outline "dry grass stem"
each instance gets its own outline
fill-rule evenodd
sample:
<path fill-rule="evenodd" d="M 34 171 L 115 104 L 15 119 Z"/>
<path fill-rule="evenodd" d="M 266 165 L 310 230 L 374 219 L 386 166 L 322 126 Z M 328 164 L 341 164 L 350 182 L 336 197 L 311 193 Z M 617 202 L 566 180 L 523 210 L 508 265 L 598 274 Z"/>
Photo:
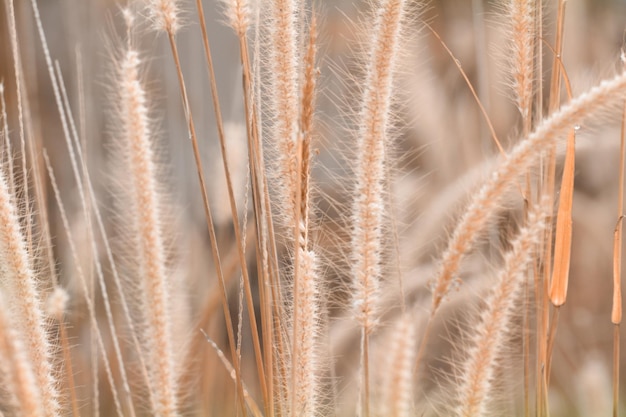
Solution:
<path fill-rule="evenodd" d="M 89 289 L 87 279 L 82 269 L 76 246 L 73 238 L 70 233 L 70 226 L 64 206 L 60 197 L 60 191 L 57 184 L 56 179 L 46 152 L 44 152 L 44 159 L 55 197 L 59 209 L 62 222 L 67 238 L 69 247 L 74 263 L 85 302 L 88 309 L 92 333 L 101 352 L 106 352 L 103 336 L 99 328 L 94 301 Z M 119 417 L 124 415 L 114 379 L 112 370 L 109 359 L 107 355 L 103 355 L 104 368 L 110 387 L 116 412 Z M 101 273 L 100 263 L 96 261 L 96 268 Z M 109 321 L 109 326 L 112 327 L 112 321 L 110 316 L 106 316 Z M 102 292 L 106 294 L 106 289 Z M 102 284 L 102 280 L 98 281 Z"/>
<path fill-rule="evenodd" d="M 211 248 L 222 295 L 222 301 L 232 358 L 235 370 L 239 372 L 239 367 L 235 347 L 234 330 L 228 308 L 228 304 L 217 240 L 207 192 L 204 170 L 202 164 L 195 126 L 189 103 L 186 86 L 182 72 L 178 50 L 176 44 L 174 31 L 166 29 L 172 55 L 174 60 L 183 107 L 187 121 L 188 134 L 191 140 L 193 153 L 202 197 L 205 217 L 211 243 Z M 261 359 L 261 353 L 251 291 L 249 282 L 245 283 L 247 305 L 250 318 L 255 353 L 257 360 L 257 369 L 260 375 L 264 375 L 263 365 Z M 240 392 L 240 404 L 243 414 L 247 415 L 242 392 Z M 237 379 L 242 378 L 237 374 Z M 241 389 L 241 384 L 238 384 Z"/>
<path fill-rule="evenodd" d="M 568 135 L 565 164 L 559 197 L 559 207 L 557 215 L 554 254 L 554 263 L 549 296 L 552 303 L 555 307 L 561 307 L 566 301 L 569 278 L 572 236 L 572 213 L 574 186 L 575 160 L 575 141 L 576 133 L 573 129 Z"/>
<path fill-rule="evenodd" d="M 614 285 L 613 292 L 613 302 L 611 319 L 613 324 L 619 325 L 622 320 L 621 270 L 621 260 L 622 238 L 623 230 L 622 225 L 624 216 L 623 209 L 625 172 L 626 144 L 626 103 L 622 115 L 622 120 L 620 140 L 620 153 L 619 166 L 618 187 L 617 212 L 618 220 L 614 231 L 613 254 L 613 281 Z"/>
<path fill-rule="evenodd" d="M 207 32 L 204 12 L 201 1 L 197 0 L 196 4 L 201 26 L 203 43 L 211 87 L 211 91 L 221 151 L 224 170 L 226 177 L 231 213 L 233 217 L 233 225 L 236 238 L 239 243 L 237 247 L 239 259 L 242 270 L 242 276 L 243 282 L 249 289 L 249 279 L 245 256 L 245 238 L 241 236 L 237 207 L 235 202 L 231 177 L 230 170 L 228 163 L 228 157 L 225 134 L 217 88 L 217 83 L 214 70 L 209 39 Z M 244 19 L 245 6 L 240 0 L 231 11 L 235 13 L 236 21 L 231 20 L 231 24 L 234 22 L 238 24 L 237 29 L 241 30 L 241 36 L 245 35 L 243 28 L 244 22 L 239 19 Z M 241 370 L 237 368 L 236 377 L 237 388 L 239 396 L 243 397 L 243 387 L 240 374 Z M 238 348 L 236 364 L 237 362 L 237 367 L 240 361 Z M 240 336 L 237 341 L 240 342 L 241 338 Z M 239 308 L 243 308 L 242 303 Z"/>
<path fill-rule="evenodd" d="M 11 189 L 10 188 L 11 195 L 15 195 L 14 183 L 15 185 L 11 142 L 9 135 L 8 118 L 7 113 L 4 87 L 4 83 L 0 82 L 0 109 L 2 117 L 2 135 L 3 139 L 2 143 L 4 147 L 3 150 L 3 156 L 2 163 L 7 165 L 7 173 L 8 179 Z M 4 158 L 6 158 L 6 163 L 4 159 Z"/>
<path fill-rule="evenodd" d="M 216 343 L 209 338 L 204 331 L 202 331 L 205 336 L 206 342 L 210 344 L 213 349 L 214 349 L 220 360 L 228 372 L 232 380 L 237 384 L 236 378 L 236 374 L 235 370 L 232 365 L 228 360 L 222 350 L 218 347 Z M 256 403 L 246 387 L 244 386 L 243 391 L 246 403 L 250 409 L 254 417 L 262 417 L 263 415 L 260 408 Z"/>
<path fill-rule="evenodd" d="M 501 155 L 506 156 L 506 153 L 499 139 L 498 138 L 488 113 L 480 98 L 460 62 L 440 36 L 430 25 L 426 24 L 426 26 L 437 39 L 450 57 L 458 70 L 462 76 L 483 116 L 486 124 L 487 124 L 491 137 Z"/>
<path fill-rule="evenodd" d="M 618 417 L 619 413 L 620 362 L 620 326 L 622 319 L 621 268 L 622 261 L 621 257 L 622 247 L 623 221 L 624 217 L 623 212 L 624 184 L 626 149 L 626 103 L 622 114 L 620 144 L 619 174 L 618 181 L 618 200 L 617 209 L 618 221 L 614 232 L 613 249 L 613 298 L 611 320 L 614 325 L 613 350 L 613 417 Z M 624 63 L 624 56 L 622 52 L 622 62 Z"/>

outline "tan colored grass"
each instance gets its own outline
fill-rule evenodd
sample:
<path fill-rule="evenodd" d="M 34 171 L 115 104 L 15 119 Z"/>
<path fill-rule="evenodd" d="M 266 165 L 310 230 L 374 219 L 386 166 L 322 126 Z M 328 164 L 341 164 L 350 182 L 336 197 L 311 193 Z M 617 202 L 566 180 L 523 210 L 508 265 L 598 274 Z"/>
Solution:
<path fill-rule="evenodd" d="M 617 222 L 614 234 L 613 259 L 613 280 L 614 284 L 613 293 L 613 302 L 611 320 L 613 324 L 618 325 L 622 322 L 621 266 L 621 257 L 622 237 L 623 231 L 622 224 L 624 215 L 623 208 L 625 174 L 626 130 L 626 103 L 622 115 L 620 142 L 620 151 L 618 185 L 617 212 Z"/>
<path fill-rule="evenodd" d="M 79 282 L 89 315 L 92 334 L 96 340 L 94 343 L 101 352 L 106 352 L 103 336 L 100 330 L 93 298 L 90 292 L 86 276 L 83 271 L 74 240 L 71 234 L 70 226 L 64 206 L 61 200 L 59 188 L 47 154 L 44 152 L 44 159 L 55 197 L 59 210 L 63 227 L 67 237 L 69 249 L 74 262 Z M 116 412 L 119 415 L 123 415 L 122 406 L 119 397 L 117 388 L 108 355 L 104 354 L 102 358 L 106 375 L 111 391 Z M 101 268 L 98 261 L 95 262 L 99 272 Z M 109 320 L 109 326 L 111 326 L 111 321 Z M 110 315 L 106 318 L 110 320 Z"/>
<path fill-rule="evenodd" d="M 240 295 L 242 299 L 244 290 L 246 295 L 247 306 L 250 307 L 251 301 L 250 280 L 245 256 L 246 240 L 246 229 L 242 234 L 237 206 L 235 201 L 231 171 L 229 165 L 229 152 L 226 143 L 226 137 L 222 115 L 210 45 L 202 2 L 198 0 L 196 6 L 201 26 L 203 44 L 211 89 L 211 93 L 222 158 L 223 165 L 227 186 L 230 210 L 233 222 L 233 227 L 237 244 L 237 251 L 242 273 L 242 286 Z M 248 24 L 247 19 L 248 8 L 246 1 L 227 2 L 227 12 L 230 24 L 234 27 L 241 39 L 245 39 L 246 28 Z M 238 345 L 235 353 L 234 338 L 230 340 L 234 361 L 238 396 L 243 399 L 243 385 L 240 374 L 241 370 L 239 365 L 240 357 L 241 337 L 240 332 L 243 313 L 243 303 L 240 302 L 238 338 Z M 267 391 L 266 382 L 262 381 L 264 397 L 271 396 Z M 205 210 L 208 215 L 207 220 L 210 216 L 210 211 L 205 200 Z M 254 313 L 250 310 L 249 315 L 254 323 Z M 226 299 L 224 295 L 221 302 L 226 306 Z M 244 403 L 240 402 L 241 408 L 244 409 Z M 247 227 L 245 219 L 242 227 Z M 184 92 L 184 86 L 181 79 L 181 85 Z M 204 182 L 200 173 L 201 183 Z M 229 329 L 229 335 L 234 330 Z M 179 78 L 182 72 L 178 71 Z M 259 359 L 256 364 L 261 364 Z M 263 370 L 259 368 L 261 375 Z M 266 399 L 266 405 L 270 400 Z M 227 326 L 232 327 L 232 323 Z"/>
<path fill-rule="evenodd" d="M 119 140 L 126 159 L 130 187 L 126 191 L 125 201 L 129 202 L 124 214 L 127 218 L 133 232 L 132 239 L 136 252 L 136 276 L 141 278 L 141 309 L 146 328 L 141 330 L 146 334 L 143 347 L 147 352 L 152 410 L 156 416 L 177 416 L 177 383 L 174 368 L 174 359 L 168 271 L 166 261 L 165 244 L 162 229 L 163 219 L 159 192 L 157 170 L 154 160 L 153 139 L 146 94 L 140 76 L 140 60 L 137 50 L 129 48 L 124 53 L 119 66 L 118 78 L 120 97 L 121 136 Z"/>
<path fill-rule="evenodd" d="M 317 76 L 316 71 L 317 27 L 315 14 L 310 23 L 307 51 L 305 56 L 300 125 L 298 140 L 299 153 L 298 157 L 298 176 L 295 221 L 294 275 L 293 286 L 293 314 L 291 380 L 291 414 L 309 416 L 319 414 L 319 400 L 320 396 L 319 377 L 320 372 L 319 341 L 321 326 L 320 309 L 321 305 L 320 298 L 322 284 L 316 253 L 309 246 L 310 218 L 310 183 L 311 149 Z"/>
<path fill-rule="evenodd" d="M 250 6 L 248 0 L 222 0 L 225 6 L 225 15 L 227 16 L 229 25 L 234 29 L 238 36 L 243 36 L 248 30 L 250 23 Z"/>
<path fill-rule="evenodd" d="M 622 247 L 623 223 L 624 216 L 623 211 L 625 159 L 626 139 L 626 103 L 622 115 L 620 141 L 620 147 L 617 212 L 618 218 L 617 224 L 614 232 L 613 247 L 613 294 L 611 320 L 614 326 L 613 345 L 613 417 L 618 417 L 619 413 L 620 365 L 620 327 L 622 319 L 622 302 L 621 279 L 622 261 L 621 257 Z M 622 63 L 625 64 L 623 52 L 622 54 Z"/>
<path fill-rule="evenodd" d="M 559 206 L 557 216 L 557 221 L 555 234 L 554 263 L 550 288 L 549 296 L 552 303 L 555 307 L 560 307 L 565 303 L 567 295 L 571 254 L 572 234 L 572 212 L 574 188 L 575 160 L 575 138 L 576 132 L 573 130 L 568 133 L 566 156 L 559 197 Z"/>
<path fill-rule="evenodd" d="M 273 126 L 268 138 L 276 148 L 277 152 L 275 165 L 277 186 L 279 195 L 278 202 L 281 215 L 285 217 L 279 220 L 288 226 L 294 224 L 297 209 L 296 204 L 298 184 L 298 157 L 299 87 L 300 72 L 299 53 L 299 22 L 298 18 L 299 2 L 295 0 L 277 0 L 268 3 L 270 21 L 268 27 L 270 31 L 271 45 L 269 49 L 269 87 L 272 91 L 269 98 L 270 102 L 270 111 Z"/>
<path fill-rule="evenodd" d="M 148 4 L 149 15 L 153 21 L 155 29 L 174 34 L 180 29 L 179 9 L 178 0 L 147 0 Z"/>
<path fill-rule="evenodd" d="M 382 393 L 377 402 L 377 416 L 384 417 L 410 417 L 414 411 L 414 381 L 412 368 L 417 350 L 417 328 L 414 318 L 414 312 L 407 312 L 398 318 L 394 326 L 388 348 L 384 349 L 387 357 L 378 367 L 378 373 L 382 375 L 381 388 Z"/>
<path fill-rule="evenodd" d="M 360 110 L 357 122 L 358 128 L 356 143 L 356 160 L 354 170 L 355 183 L 352 212 L 352 234 L 351 239 L 353 288 L 352 292 L 354 313 L 361 330 L 361 365 L 362 369 L 361 390 L 362 412 L 365 417 L 369 416 L 369 338 L 378 321 L 382 265 L 385 196 L 386 173 L 385 154 L 390 151 L 391 141 L 389 118 L 391 106 L 394 66 L 401 46 L 400 39 L 405 8 L 405 2 L 401 0 L 385 0 L 377 2 L 373 36 L 366 61 L 367 65 Z"/>
<path fill-rule="evenodd" d="M 56 287 L 49 295 L 46 304 L 46 312 L 48 316 L 55 319 L 57 323 L 59 331 L 59 337 L 61 348 L 63 355 L 63 371 L 67 385 L 67 391 L 69 394 L 72 413 L 74 417 L 80 416 L 75 380 L 71 349 L 68 335 L 65 315 L 66 314 L 70 296 L 66 290 L 60 287 Z"/>
<path fill-rule="evenodd" d="M 511 0 L 507 5 L 507 28 L 513 52 L 509 55 L 510 63 L 510 75 L 513 82 L 514 100 L 523 120 L 525 134 L 530 131 L 532 120 L 532 115 L 535 55 L 535 20 L 534 0 Z"/>
<path fill-rule="evenodd" d="M 23 341 L 27 357 L 32 367 L 37 388 L 41 397 L 41 403 L 46 416 L 59 416 L 60 408 L 58 401 L 57 381 L 53 373 L 52 361 L 52 347 L 48 339 L 48 327 L 42 309 L 41 288 L 32 265 L 33 261 L 27 249 L 27 243 L 21 228 L 17 209 L 14 205 L 14 199 L 10 194 L 4 173 L 0 173 L 0 262 L 3 266 L 2 284 L 9 298 L 8 305 L 15 328 L 21 333 L 20 337 Z"/>
<path fill-rule="evenodd" d="M 476 417 L 488 415 L 492 391 L 498 386 L 494 376 L 498 365 L 498 358 L 502 350 L 507 344 L 506 339 L 509 331 L 514 325 L 513 320 L 526 277 L 526 271 L 531 265 L 538 244 L 546 227 L 547 208 L 545 200 L 529 212 L 527 223 L 512 243 L 512 248 L 505 256 L 504 266 L 499 273 L 493 290 L 485 301 L 486 306 L 474 330 L 467 358 L 463 364 L 457 393 L 458 393 L 454 415 L 461 417 Z"/>
<path fill-rule="evenodd" d="M 612 79 L 603 81 L 597 86 L 576 98 L 546 119 L 524 140 L 511 151 L 508 158 L 504 160 L 474 197 L 457 225 L 440 262 L 440 269 L 437 275 L 431 310 L 433 314 L 437 311 L 443 299 L 448 292 L 463 259 L 488 222 L 501 206 L 504 196 L 516 179 L 537 162 L 538 156 L 562 139 L 562 135 L 574 126 L 582 124 L 592 116 L 602 114 L 614 108 L 617 101 L 621 98 L 623 89 L 626 84 L 626 73 L 621 73 Z"/>
<path fill-rule="evenodd" d="M 321 293 L 318 261 L 313 251 L 302 251 L 299 256 L 299 285 L 297 289 L 298 293 L 294 294 L 294 299 L 300 300 L 294 307 L 294 327 L 298 328 L 294 342 L 297 346 L 298 353 L 292 365 L 293 372 L 292 405 L 290 409 L 290 414 L 300 416 L 314 416 L 320 414 L 320 363 L 319 342 L 321 326 L 320 308 L 321 304 L 319 297 Z"/>
<path fill-rule="evenodd" d="M 0 356 L 2 364 L 2 371 L 6 372 L 3 376 L 2 381 L 7 384 L 6 389 L 14 398 L 14 406 L 20 415 L 36 417 L 42 417 L 47 415 L 45 412 L 41 394 L 36 381 L 33 367 L 26 350 L 17 331 L 12 328 L 7 312 L 6 303 L 2 297 L 0 297 Z"/>
<path fill-rule="evenodd" d="M 11 194 L 15 195 L 14 184 L 15 184 L 11 143 L 9 135 L 8 119 L 5 96 L 5 90 L 4 83 L 0 81 L 0 109 L 2 117 L 2 128 L 3 144 L 4 148 L 3 153 L 3 157 L 6 158 L 7 173 L 9 184 L 11 184 Z"/>

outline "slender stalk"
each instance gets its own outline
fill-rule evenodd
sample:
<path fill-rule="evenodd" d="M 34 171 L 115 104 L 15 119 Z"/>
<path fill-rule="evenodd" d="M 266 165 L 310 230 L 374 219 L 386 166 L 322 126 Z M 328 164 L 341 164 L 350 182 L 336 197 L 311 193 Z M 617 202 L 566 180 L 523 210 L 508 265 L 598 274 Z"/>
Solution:
<path fill-rule="evenodd" d="M 544 248 L 543 273 L 544 292 L 541 299 L 540 311 L 537 317 L 542 321 L 537 331 L 542 333 L 538 339 L 539 343 L 538 361 L 537 368 L 541 371 L 537 373 L 538 401 L 541 416 L 547 415 L 547 394 L 548 388 L 547 383 L 548 377 L 545 373 L 548 366 L 547 362 L 551 359 L 547 356 L 550 328 L 549 319 L 550 279 L 551 273 L 550 268 L 553 261 L 552 244 L 546 244 Z M 561 104 L 561 80 L 562 68 L 560 64 L 562 56 L 566 0 L 558 0 L 558 4 L 554 50 L 548 107 L 548 114 L 552 114 L 558 110 Z M 544 196 L 547 195 L 554 200 L 556 179 L 556 149 L 553 145 L 549 151 L 541 189 Z M 552 242 L 553 234 L 552 228 L 547 228 L 545 242 Z"/>
<path fill-rule="evenodd" d="M 201 330 L 206 340 L 215 351 L 217 353 L 218 357 L 226 369 L 233 380 L 236 374 L 234 369 L 222 351 L 215 342 L 210 339 L 203 330 Z M 260 409 L 250 394 L 248 389 L 244 386 L 244 394 L 246 403 L 250 409 L 254 417 L 262 417 L 263 415 Z M 236 381 L 232 381 L 236 383 Z"/>
<path fill-rule="evenodd" d="M 613 417 L 617 417 L 619 413 L 619 373 L 620 364 L 619 360 L 620 354 L 620 326 L 622 319 L 621 269 L 621 258 L 623 229 L 622 225 L 624 217 L 623 211 L 624 197 L 626 138 L 626 102 L 622 115 L 620 142 L 620 150 L 617 211 L 618 219 L 614 234 L 613 259 L 613 300 L 611 321 L 614 325 L 613 371 Z M 625 61 L 624 54 L 621 61 Z"/>
<path fill-rule="evenodd" d="M 106 352 L 103 337 L 99 328 L 96 314 L 95 303 L 87 284 L 87 280 L 83 272 L 74 240 L 71 235 L 70 226 L 64 206 L 60 197 L 60 192 L 52 169 L 47 154 L 44 149 L 43 156 L 60 214 L 62 222 L 66 235 L 70 251 L 79 279 L 80 286 L 87 306 L 92 332 L 96 339 L 97 345 L 101 352 Z M 109 383 L 113 398 L 114 405 L 118 416 L 123 416 L 122 406 L 118 394 L 108 356 L 107 354 L 102 355 L 105 372 Z M 100 272 L 99 261 L 95 258 L 96 268 Z"/>
<path fill-rule="evenodd" d="M 244 286 L 251 322 L 256 320 L 254 316 L 254 307 L 251 303 L 251 296 L 250 279 L 245 254 L 244 246 L 238 212 L 234 195 L 225 136 L 216 81 L 211 53 L 210 44 L 206 30 L 206 25 L 203 8 L 200 0 L 196 0 L 196 5 L 200 19 L 202 33 L 202 37 L 211 88 L 212 98 L 222 157 L 223 167 L 226 179 L 234 231 L 237 244 Z M 257 368 L 259 372 L 259 378 L 265 406 L 269 404 L 264 366 L 259 366 L 259 359 L 257 356 Z M 243 21 L 245 18 L 242 12 L 237 15 L 236 20 L 242 23 L 238 30 L 245 34 L 245 25 Z M 259 344 L 256 323 L 252 325 L 253 329 L 253 339 L 256 339 L 255 350 Z"/>
<path fill-rule="evenodd" d="M 479 96 L 461 64 L 438 33 L 429 25 L 425 24 L 426 26 L 439 42 L 447 53 L 452 59 L 454 64 L 458 69 L 478 106 L 487 126 L 492 139 L 498 150 L 501 155 L 506 156 L 506 153 L 498 138 L 488 113 Z"/>
<path fill-rule="evenodd" d="M 64 136 L 70 157 L 71 168 L 76 181 L 84 212 L 87 206 L 85 191 L 82 186 L 83 182 L 77 166 L 77 160 L 72 141 L 72 136 L 70 132 L 70 126 L 74 127 L 72 117 L 67 117 L 72 115 L 66 112 L 63 102 L 62 91 L 55 73 L 36 0 L 31 0 L 35 16 L 35 20 L 40 40 L 42 44 L 47 68 L 49 73 L 60 118 Z M 96 261 L 96 267 L 105 307 L 109 327 L 116 357 L 118 361 L 120 374 L 125 397 L 125 403 L 130 414 L 134 417 L 135 413 L 132 397 L 117 335 L 113 321 L 113 317 L 104 279 L 100 264 Z M 96 219 L 106 247 L 109 260 L 113 269 L 114 282 L 120 295 L 125 316 L 130 326 L 132 326 L 127 306 L 115 268 L 112 255 L 109 248 L 104 231 L 104 226 L 99 212 L 94 203 Z M 95 197 L 89 178 L 89 174 L 85 170 L 83 179 L 88 183 L 87 191 L 91 200 L 95 203 Z M 90 241 L 94 255 L 99 252 L 93 237 Z M 78 156 L 83 163 L 82 153 L 78 151 Z M 121 407 L 117 408 L 121 415 Z M 76 134 L 73 138 L 78 141 Z M 71 133 L 76 133 L 74 128 Z M 89 219 L 88 214 L 84 217 Z M 115 389 L 113 384 L 111 389 Z"/>
<path fill-rule="evenodd" d="M 34 370 L 28 356 L 17 330 L 11 327 L 11 322 L 8 317 L 7 304 L 0 293 L 0 354 L 3 364 L 6 362 L 6 368 L 3 366 L 2 370 L 6 372 L 2 380 L 7 382 L 6 390 L 14 396 L 17 410 L 25 416 L 40 417 L 46 416 L 41 397 L 34 374 Z"/>
<path fill-rule="evenodd" d="M 546 361 L 544 369 L 545 379 L 548 384 L 550 380 L 551 368 L 551 360 L 556 336 L 560 312 L 560 306 L 555 306 L 552 311 L 552 317 L 549 322 L 548 333 L 546 348 Z"/>
<path fill-rule="evenodd" d="M 78 188 L 78 192 L 81 200 L 83 215 L 87 222 L 87 231 L 94 259 L 99 252 L 93 231 L 91 208 L 93 208 L 97 227 L 104 243 L 107 258 L 112 271 L 114 285 L 119 295 L 124 316 L 128 325 L 135 350 L 140 363 L 140 370 L 145 382 L 148 383 L 149 379 L 145 362 L 138 338 L 136 329 L 131 318 L 127 301 L 108 240 L 102 217 L 98 208 L 87 165 L 86 159 L 83 154 L 73 116 L 69 105 L 69 101 L 58 61 L 55 64 L 57 75 L 54 82 L 58 84 L 60 98 L 57 98 L 62 101 L 62 123 L 67 125 L 64 129 L 71 131 L 72 139 L 66 138 L 73 174 Z M 104 272 L 100 263 L 96 261 L 95 266 L 98 282 L 103 298 L 109 327 L 114 343 L 114 349 L 118 358 L 125 395 L 130 396 L 130 388 L 122 360 L 122 354 L 113 318 L 113 313 L 104 276 Z M 133 404 L 126 404 L 133 416 L 135 412 Z M 82 179 L 78 167 L 79 162 L 82 168 Z M 92 287 L 92 300 L 94 295 Z"/>
<path fill-rule="evenodd" d="M 274 229 L 263 156 L 260 133 L 260 116 L 253 96 L 254 92 L 252 77 L 253 73 L 250 63 L 247 37 L 244 23 L 238 18 L 233 26 L 238 34 L 240 58 L 243 69 L 242 76 L 246 125 L 254 210 L 257 226 L 257 244 L 260 271 L 259 276 L 263 277 L 263 284 L 258 287 L 262 307 L 261 316 L 263 327 L 264 360 L 266 373 L 267 401 L 265 405 L 269 410 L 269 415 L 274 415 L 275 404 L 281 406 L 282 401 L 274 401 L 274 391 L 275 385 L 281 390 L 284 385 L 279 381 L 285 381 L 284 367 L 280 367 L 280 376 L 274 378 L 275 358 L 285 358 L 285 344 L 282 333 L 283 323 L 281 288 Z M 255 45 L 258 45 L 260 36 L 257 32 Z M 256 29 L 258 33 L 259 19 L 257 15 Z M 240 12 L 234 16 L 243 16 Z M 259 53 L 255 48 L 257 58 Z M 241 0 L 235 2 L 241 4 Z"/>
<path fill-rule="evenodd" d="M 3 163 L 6 163 L 7 168 L 7 173 L 10 190 L 11 195 L 15 195 L 15 184 L 13 162 L 13 155 L 9 133 L 8 120 L 5 97 L 5 90 L 4 83 L 0 81 L 0 100 L 2 120 L 3 143 L 4 147 Z M 4 158 L 6 155 L 6 162 L 4 162 Z"/>
<path fill-rule="evenodd" d="M 614 327 L 613 354 L 613 417 L 619 417 L 619 377 L 620 355 L 620 324 L 615 324 Z"/>
<path fill-rule="evenodd" d="M 193 119 L 189 107 L 188 98 L 177 48 L 173 32 L 168 32 L 168 37 L 177 73 L 184 110 L 187 118 L 188 128 L 193 151 L 203 203 L 205 216 L 212 248 L 212 251 L 222 294 L 222 301 L 231 351 L 233 363 L 236 372 L 239 373 L 239 367 L 237 355 L 235 350 L 236 346 L 232 321 L 228 307 L 227 293 L 221 268 L 221 264 L 213 220 L 211 213 L 206 187 L 206 183 Z M 253 317 L 254 313 L 254 308 L 250 305 L 251 294 L 245 293 L 249 300 L 248 304 L 249 312 L 252 316 L 251 323 L 253 327 L 253 340 L 256 333 L 256 322 Z M 244 415 L 247 415 L 242 387 L 239 383 L 239 398 L 240 406 Z M 259 350 L 255 347 L 255 353 Z M 242 378 L 238 374 L 237 379 Z"/>

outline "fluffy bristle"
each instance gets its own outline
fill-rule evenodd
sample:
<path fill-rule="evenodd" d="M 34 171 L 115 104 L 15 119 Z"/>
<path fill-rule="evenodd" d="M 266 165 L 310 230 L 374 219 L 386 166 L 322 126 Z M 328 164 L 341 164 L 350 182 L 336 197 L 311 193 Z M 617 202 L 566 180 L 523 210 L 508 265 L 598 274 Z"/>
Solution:
<path fill-rule="evenodd" d="M 517 238 L 513 241 L 511 251 L 506 254 L 504 268 L 500 271 L 493 291 L 486 301 L 486 307 L 476 328 L 468 357 L 463 366 L 458 393 L 458 405 L 454 414 L 461 417 L 475 417 L 487 415 L 490 396 L 493 389 L 495 372 L 497 368 L 499 355 L 506 343 L 507 335 L 513 325 L 513 317 L 526 275 L 526 271 L 529 267 L 546 226 L 547 206 L 545 200 L 529 213 L 527 224 L 519 233 Z"/>
<path fill-rule="evenodd" d="M 222 0 L 225 6 L 225 13 L 228 19 L 229 24 L 240 37 L 245 34 L 248 29 L 250 22 L 250 8 L 248 0 Z"/>
<path fill-rule="evenodd" d="M 42 307 L 40 285 L 37 276 L 32 267 L 33 261 L 25 238 L 22 232 L 17 210 L 14 205 L 4 173 L 0 172 L 0 262 L 4 274 L 0 281 L 9 299 L 7 303 L 16 329 L 20 329 L 22 333 L 21 337 L 24 342 L 26 353 L 33 369 L 35 380 L 41 396 L 43 406 L 48 416 L 57 416 L 59 411 L 58 396 L 56 386 L 56 380 L 53 374 L 51 361 L 52 351 L 47 334 L 47 326 Z"/>
<path fill-rule="evenodd" d="M 155 27 L 155 29 L 164 31 L 172 35 L 176 33 L 180 27 L 178 0 L 149 0 L 149 9 L 150 15 Z"/>
<path fill-rule="evenodd" d="M 134 233 L 130 247 L 135 251 L 128 256 L 136 256 L 134 273 L 140 278 L 141 302 L 142 319 L 145 347 L 149 359 L 148 363 L 153 412 L 160 416 L 177 416 L 177 384 L 173 367 L 170 297 L 168 291 L 166 257 L 162 229 L 161 199 L 158 190 L 157 170 L 155 165 L 153 151 L 153 134 L 148 113 L 147 97 L 140 78 L 140 61 L 138 52 L 129 48 L 123 56 L 119 71 L 120 99 L 120 114 L 122 125 L 122 152 L 125 158 L 129 187 L 122 198 L 129 203 L 123 214 Z"/>

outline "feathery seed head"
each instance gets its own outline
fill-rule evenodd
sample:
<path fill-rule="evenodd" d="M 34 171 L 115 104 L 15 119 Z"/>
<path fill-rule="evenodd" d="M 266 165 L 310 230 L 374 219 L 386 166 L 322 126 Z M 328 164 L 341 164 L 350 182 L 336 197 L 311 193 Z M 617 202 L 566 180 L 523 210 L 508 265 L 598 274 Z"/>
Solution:
<path fill-rule="evenodd" d="M 57 388 L 51 362 L 51 347 L 47 337 L 47 325 L 42 307 L 40 286 L 32 266 L 32 257 L 20 224 L 18 210 L 14 203 L 7 180 L 4 174 L 0 169 L 0 264 L 2 264 L 2 285 L 9 298 L 7 302 L 9 308 L 12 312 L 12 319 L 21 331 L 28 358 L 33 365 L 33 369 L 38 388 L 41 393 L 43 404 L 51 416 L 56 416 L 59 409 Z"/>
<path fill-rule="evenodd" d="M 149 336 L 143 346 L 148 358 L 148 372 L 150 376 L 150 389 L 152 410 L 155 415 L 164 416 L 177 416 L 176 380 L 172 357 L 172 327 L 168 288 L 165 242 L 161 228 L 162 223 L 161 197 L 158 190 L 159 185 L 153 147 L 153 134 L 150 128 L 151 123 L 148 111 L 148 99 L 142 83 L 139 52 L 131 48 L 125 51 L 119 66 L 119 115 L 121 119 L 121 143 L 128 185 L 122 192 L 127 204 L 124 208 L 124 216 L 121 220 L 127 223 L 129 229 L 135 232 L 131 237 L 131 246 L 136 259 L 133 264 L 136 276 L 140 277 L 142 326 L 141 330 Z"/>
<path fill-rule="evenodd" d="M 512 52 L 509 59 L 510 61 L 512 82 L 515 95 L 516 104 L 520 112 L 525 119 L 529 116 L 532 98 L 534 62 L 534 53 L 535 23 L 533 19 L 534 13 L 534 2 L 529 0 L 512 0 L 508 6 L 508 25 L 510 28 L 510 45 Z"/>
<path fill-rule="evenodd" d="M 464 362 L 458 389 L 458 403 L 454 414 L 459 417 L 486 416 L 492 392 L 492 387 L 495 383 L 495 369 L 505 341 L 505 337 L 510 327 L 526 275 L 526 268 L 531 264 L 536 248 L 545 230 L 549 204 L 548 198 L 544 198 L 529 212 L 527 223 L 520 231 L 512 244 L 512 248 L 505 256 L 505 267 L 499 272 L 497 280 L 486 302 L 486 309 L 482 312 L 479 324 L 475 327 L 472 344 L 466 361 Z"/>
<path fill-rule="evenodd" d="M 380 411 L 378 415 L 382 416 L 407 417 L 411 415 L 411 407 L 413 399 L 413 365 L 415 360 L 417 339 L 416 335 L 417 331 L 414 314 L 405 313 L 398 320 L 393 329 L 390 342 L 387 348 L 387 360 L 381 365 L 385 367 L 379 370 L 382 376 L 381 398 L 379 404 Z"/>
<path fill-rule="evenodd" d="M 244 35 L 249 26 L 250 18 L 250 6 L 248 0 L 222 0 L 225 7 L 225 14 L 228 19 L 228 23 L 235 31 L 240 36 Z"/>
<path fill-rule="evenodd" d="M 380 289 L 385 207 L 384 196 L 386 168 L 385 153 L 390 143 L 389 125 L 389 116 L 395 64 L 399 49 L 405 5 L 403 0 L 379 1 L 375 24 L 374 35 L 369 56 L 365 86 L 363 90 L 359 120 L 360 129 L 357 138 L 357 151 L 355 171 L 356 182 L 354 194 L 352 244 L 355 316 L 367 334 L 372 332 L 371 327 L 377 323 L 378 304 L 380 300 Z"/>
<path fill-rule="evenodd" d="M 171 35 L 174 35 L 180 27 L 179 16 L 179 9 L 177 0 L 149 0 L 149 13 L 156 29 L 164 31 Z"/>
<path fill-rule="evenodd" d="M 320 278 L 317 269 L 317 258 L 315 252 L 299 249 L 300 273 L 297 298 L 299 303 L 293 307 L 298 310 L 297 318 L 298 333 L 297 337 L 298 353 L 296 362 L 294 391 L 295 400 L 294 404 L 295 408 L 294 415 L 315 415 L 319 404 L 319 356 L 318 349 L 320 324 L 319 326 L 320 294 L 319 284 Z"/>
<path fill-rule="evenodd" d="M 515 180 L 535 163 L 540 152 L 559 142 L 563 134 L 576 125 L 588 119 L 592 116 L 597 116 L 611 109 L 623 98 L 626 85 L 626 71 L 611 79 L 605 80 L 585 93 L 572 100 L 558 111 L 544 120 L 526 139 L 521 142 L 509 153 L 509 157 L 501 162 L 499 167 L 492 173 L 491 177 L 474 196 L 470 204 L 458 223 L 443 255 L 437 275 L 431 310 L 431 315 L 437 311 L 445 294 L 449 291 L 452 279 L 456 274 L 465 255 L 472 247 L 486 224 L 494 216 L 498 206 Z"/>

